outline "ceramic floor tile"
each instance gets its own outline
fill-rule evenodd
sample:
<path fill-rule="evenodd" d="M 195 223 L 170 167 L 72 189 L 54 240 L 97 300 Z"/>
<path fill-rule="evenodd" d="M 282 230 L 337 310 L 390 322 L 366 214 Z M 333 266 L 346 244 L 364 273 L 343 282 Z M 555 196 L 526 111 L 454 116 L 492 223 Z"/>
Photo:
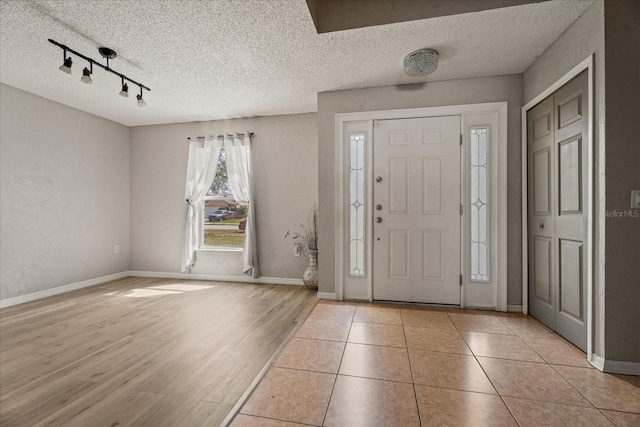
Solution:
<path fill-rule="evenodd" d="M 331 318 L 327 319 L 314 317 L 314 318 L 309 317 L 300 328 L 296 334 L 296 337 L 323 340 L 340 341 L 345 342 L 348 336 L 351 323 L 350 319 L 337 319 Z"/>
<path fill-rule="evenodd" d="M 432 351 L 465 354 L 472 354 L 468 347 L 457 330 L 438 329 L 413 326 L 405 326 L 404 329 L 407 341 L 408 348 L 417 350 Z"/>
<path fill-rule="evenodd" d="M 475 427 L 488 426 L 518 426 L 499 396 L 486 394 L 417 385 L 415 387 L 418 405 L 423 426 L 471 426 Z"/>
<path fill-rule="evenodd" d="M 412 379 L 407 352 L 406 348 L 387 347 L 361 344 L 347 343 L 338 374 L 386 380 L 411 383 Z"/>
<path fill-rule="evenodd" d="M 635 413 L 623 412 L 607 410 L 600 410 L 603 414 L 609 418 L 617 427 L 636 427 L 640 426 L 640 413 Z"/>
<path fill-rule="evenodd" d="M 638 377 L 623 375 L 606 374 L 594 369 L 560 366 L 553 367 L 599 409 L 607 409 L 628 412 L 640 413 L 640 380 Z"/>
<path fill-rule="evenodd" d="M 544 338 L 538 336 L 532 337 L 523 337 L 522 339 L 538 354 L 549 364 L 575 366 L 580 367 L 593 368 L 586 359 L 586 354 L 579 349 L 554 333 L 549 336 Z"/>
<path fill-rule="evenodd" d="M 483 315 L 460 313 L 448 313 L 448 315 L 458 330 L 463 331 L 470 331 L 490 333 L 509 334 L 514 334 L 498 317 L 490 315 Z"/>
<path fill-rule="evenodd" d="M 235 417 L 234 421 L 229 425 L 232 427 L 301 427 L 305 426 L 304 424 L 292 423 L 287 422 L 283 421 L 251 416 L 240 414 Z"/>
<path fill-rule="evenodd" d="M 475 332 L 462 331 L 461 334 L 464 339 L 471 350 L 476 356 L 481 356 L 516 360 L 520 360 L 543 363 L 545 361 L 537 354 L 523 341 L 518 336 Z"/>
<path fill-rule="evenodd" d="M 552 331 L 547 328 L 541 323 L 530 317 L 501 317 L 500 320 L 516 334 L 522 337 L 530 337 L 549 338 L 555 335 Z"/>
<path fill-rule="evenodd" d="M 495 389 L 474 357 L 466 355 L 448 353 L 430 352 L 415 350 L 409 350 L 410 361 L 413 378 L 415 384 L 477 392 L 496 394 Z"/>
<path fill-rule="evenodd" d="M 434 328 L 451 329 L 455 329 L 455 328 L 446 312 L 429 311 L 425 310 L 409 309 L 402 309 L 401 312 L 403 325 L 408 326 L 416 326 Z"/>
<path fill-rule="evenodd" d="M 293 370 L 273 367 L 267 373 L 242 409 L 240 413 L 256 416 L 319 426 L 322 422 L 328 404 L 335 378 L 335 375 L 297 370 Z"/>
<path fill-rule="evenodd" d="M 356 307 L 355 305 L 335 304 L 327 303 L 323 302 L 319 302 L 309 316 L 311 318 L 323 318 L 327 319 L 331 318 L 344 319 L 352 320 Z"/>
<path fill-rule="evenodd" d="M 589 407 L 593 407 L 586 399 L 549 365 L 542 363 L 478 357 L 480 364 L 500 395 L 514 397 Z"/>
<path fill-rule="evenodd" d="M 406 344 L 402 326 L 398 325 L 393 325 L 359 322 L 353 322 L 348 338 L 348 342 L 366 344 L 395 347 L 406 347 Z"/>
<path fill-rule="evenodd" d="M 283 351 L 274 365 L 279 367 L 306 370 L 318 372 L 333 373 L 337 373 L 344 349 L 345 343 L 341 342 L 297 338 L 293 338 Z"/>
<path fill-rule="evenodd" d="M 613 427 L 613 425 L 598 409 L 570 405 L 553 403 L 506 397 L 503 399 L 521 427 L 537 427 L 542 425 L 557 426 Z"/>
<path fill-rule="evenodd" d="M 338 375 L 331 398 L 324 423 L 325 426 L 345 426 L 354 427 L 361 426 L 365 427 L 376 426 L 420 426 L 413 385 L 410 384 Z"/>
<path fill-rule="evenodd" d="M 401 325 L 402 321 L 399 309 L 376 307 L 370 307 L 358 306 L 355 313 L 354 321 L 361 322 L 377 323 L 388 324 Z"/>

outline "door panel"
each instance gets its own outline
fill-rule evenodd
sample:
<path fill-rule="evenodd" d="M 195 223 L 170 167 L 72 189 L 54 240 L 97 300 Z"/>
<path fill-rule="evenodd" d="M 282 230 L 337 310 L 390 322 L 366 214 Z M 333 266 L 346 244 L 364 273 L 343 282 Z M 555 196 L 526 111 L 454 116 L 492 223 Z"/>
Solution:
<path fill-rule="evenodd" d="M 582 304 L 583 277 L 582 274 L 583 267 L 582 262 L 582 243 L 565 239 L 561 239 L 559 243 L 560 250 L 559 265 L 560 272 L 559 291 L 560 295 L 559 302 L 559 311 L 571 316 L 580 321 L 584 321 L 584 308 Z"/>
<path fill-rule="evenodd" d="M 551 215 L 552 191 L 550 180 L 551 174 L 550 147 L 546 147 L 538 152 L 533 153 L 533 179 L 535 183 L 534 197 L 533 202 L 535 215 Z"/>
<path fill-rule="evenodd" d="M 554 210 L 554 199 L 553 192 L 555 154 L 553 148 L 553 135 L 554 127 L 552 98 L 547 98 L 528 112 L 528 137 L 531 142 L 528 147 L 528 163 L 529 227 L 529 313 L 550 328 L 555 328 L 555 289 L 553 285 L 555 278 L 554 265 L 554 246 L 553 242 L 554 228 L 553 214 Z"/>
<path fill-rule="evenodd" d="M 393 230 L 389 230 L 389 277 L 394 278 L 409 279 L 409 231 L 405 229 L 400 230 L 395 229 Z"/>
<path fill-rule="evenodd" d="M 377 121 L 374 130 L 374 205 L 381 205 L 382 209 L 374 211 L 380 222 L 374 222 L 373 286 L 373 297 L 377 300 L 384 300 L 452 304 L 460 305 L 460 288 L 459 284 L 460 266 L 460 117 L 444 117 Z"/>
<path fill-rule="evenodd" d="M 444 242 L 442 230 L 423 230 L 423 266 L 424 266 L 422 279 L 430 279 L 443 280 L 443 270 Z"/>
<path fill-rule="evenodd" d="M 584 243 L 588 230 L 583 204 L 586 199 L 587 155 L 583 142 L 587 135 L 586 105 L 587 77 L 585 72 L 576 77 L 527 113 L 528 135 L 529 249 L 529 288 L 530 314 L 582 349 L 586 351 L 586 265 L 584 258 L 586 251 Z"/>
<path fill-rule="evenodd" d="M 424 157 L 422 163 L 422 173 L 423 179 L 422 186 L 424 194 L 423 195 L 423 214 L 442 214 L 442 197 L 443 185 L 442 166 L 444 161 L 444 157 Z"/>
<path fill-rule="evenodd" d="M 391 214 L 408 214 L 408 204 L 409 194 L 408 196 L 409 187 L 408 183 L 409 177 L 409 158 L 391 158 L 389 161 L 389 208 Z"/>
<path fill-rule="evenodd" d="M 559 187 L 560 215 L 567 214 L 580 214 L 582 210 L 581 207 L 581 195 L 582 191 L 581 174 L 581 136 L 570 140 L 559 143 Z"/>
<path fill-rule="evenodd" d="M 533 252 L 534 262 L 533 264 L 535 269 L 533 272 L 534 291 L 536 298 L 547 304 L 551 308 L 553 290 L 551 286 L 552 282 L 552 240 L 546 237 L 536 236 L 534 244 L 534 254 Z"/>
<path fill-rule="evenodd" d="M 559 179 L 556 185 L 558 197 L 555 220 L 555 244 L 558 254 L 556 273 L 558 303 L 556 321 L 556 331 L 580 348 L 586 351 L 587 332 L 585 311 L 587 303 L 586 281 L 584 279 L 587 275 L 586 264 L 583 260 L 585 254 L 584 243 L 588 232 L 586 216 L 582 204 L 586 197 L 587 167 L 586 151 L 581 143 L 587 139 L 587 120 L 583 112 L 586 111 L 587 75 L 583 72 L 557 91 L 554 95 L 556 116 L 559 117 L 559 123 L 555 130 L 554 138 L 560 158 L 557 165 Z"/>

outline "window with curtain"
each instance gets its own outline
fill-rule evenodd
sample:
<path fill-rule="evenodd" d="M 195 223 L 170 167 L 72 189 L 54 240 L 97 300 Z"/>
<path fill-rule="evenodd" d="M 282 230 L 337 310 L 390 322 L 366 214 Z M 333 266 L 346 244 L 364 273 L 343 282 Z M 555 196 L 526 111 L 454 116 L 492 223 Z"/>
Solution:
<path fill-rule="evenodd" d="M 208 249 L 225 248 L 223 249 L 235 248 L 242 249 L 244 245 L 246 224 L 249 205 L 237 202 L 233 194 L 229 181 L 225 150 L 223 146 L 217 164 L 217 172 L 213 182 L 202 202 L 203 216 L 201 248 Z"/>
<path fill-rule="evenodd" d="M 253 175 L 251 157 L 251 133 L 212 137 L 190 140 L 185 191 L 186 204 L 184 241 L 182 255 L 182 271 L 189 274 L 196 260 L 196 250 L 205 246 L 214 247 L 235 247 L 242 241 L 242 272 L 255 279 L 259 277 L 255 219 L 256 217 L 255 200 L 253 196 Z M 237 235 L 237 239 L 225 242 L 222 238 L 225 233 Z M 219 175 L 218 166 L 223 166 Z"/>

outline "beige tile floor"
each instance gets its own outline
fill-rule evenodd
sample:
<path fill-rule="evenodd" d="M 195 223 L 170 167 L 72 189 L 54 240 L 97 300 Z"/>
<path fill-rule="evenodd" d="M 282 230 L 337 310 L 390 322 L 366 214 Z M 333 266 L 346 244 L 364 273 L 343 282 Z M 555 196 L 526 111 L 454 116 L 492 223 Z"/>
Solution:
<path fill-rule="evenodd" d="M 233 421 L 232 426 L 425 426 L 437 425 L 464 426 L 640 426 L 640 377 L 603 374 L 586 362 L 584 353 L 531 318 L 518 314 L 378 304 L 326 302 L 321 301 L 267 372 Z"/>

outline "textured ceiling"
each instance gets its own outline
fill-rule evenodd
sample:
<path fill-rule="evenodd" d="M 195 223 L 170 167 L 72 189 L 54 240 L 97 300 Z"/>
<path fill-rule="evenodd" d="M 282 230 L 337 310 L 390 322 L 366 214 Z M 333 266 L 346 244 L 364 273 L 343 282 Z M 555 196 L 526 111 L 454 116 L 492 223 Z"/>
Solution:
<path fill-rule="evenodd" d="M 305 0 L 233 0 L 229 1 L 143 0 L 49 0 L 1 0 L 0 13 L 0 82 L 128 126 L 308 112 L 317 111 L 317 92 L 344 89 L 521 73 L 591 4 L 593 0 L 554 1 L 317 35 Z M 95 68 L 92 86 L 79 82 L 84 61 L 74 56 L 73 77 L 58 71 L 62 61 L 62 50 L 48 42 L 49 37 L 89 57 L 100 60 L 96 47 L 107 46 L 118 52 L 118 57 L 110 62 L 112 68 L 150 87 L 152 91 L 144 93 L 147 107 L 137 108 L 134 96 L 128 99 L 119 96 L 120 78 Z M 436 72 L 427 77 L 415 79 L 403 75 L 402 58 L 411 51 L 429 46 L 440 51 L 440 64 Z M 133 95 L 137 88 L 129 87 Z"/>

